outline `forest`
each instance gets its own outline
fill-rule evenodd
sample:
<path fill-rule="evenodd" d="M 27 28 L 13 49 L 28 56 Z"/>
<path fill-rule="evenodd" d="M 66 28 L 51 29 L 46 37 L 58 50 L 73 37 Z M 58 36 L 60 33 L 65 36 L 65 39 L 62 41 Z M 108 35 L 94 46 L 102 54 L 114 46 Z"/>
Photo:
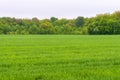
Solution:
<path fill-rule="evenodd" d="M 43 19 L 41 20 L 35 17 L 31 19 L 16 18 L 8 17 L 0 17 L 0 33 L 1 35 L 8 34 L 21 34 L 25 35 L 32 34 L 75 34 L 86 35 L 93 34 L 97 35 L 108 34 L 120 34 L 120 11 L 114 11 L 116 12 L 109 14 L 111 13 L 98 14 L 94 17 L 87 17 L 79 16 L 76 18 L 72 19 L 68 19 L 64 18 L 60 19 L 55 17 L 51 17 L 50 19 Z"/>

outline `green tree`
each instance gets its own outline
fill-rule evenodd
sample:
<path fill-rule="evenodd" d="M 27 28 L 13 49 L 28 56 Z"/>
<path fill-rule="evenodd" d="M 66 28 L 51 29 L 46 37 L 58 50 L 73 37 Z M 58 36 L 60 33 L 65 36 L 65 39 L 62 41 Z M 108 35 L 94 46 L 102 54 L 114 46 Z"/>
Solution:
<path fill-rule="evenodd" d="M 39 29 L 36 25 L 32 25 L 29 29 L 29 33 L 32 34 L 38 34 L 39 33 Z"/>
<path fill-rule="evenodd" d="M 51 17 L 50 19 L 52 23 L 56 21 L 57 20 L 59 19 L 55 17 Z"/>
<path fill-rule="evenodd" d="M 82 27 L 84 24 L 84 17 L 81 16 L 77 17 L 77 19 L 75 21 L 76 26 L 78 27 Z"/>
<path fill-rule="evenodd" d="M 52 29 L 53 27 L 52 23 L 45 21 L 47 22 L 41 23 L 40 28 L 40 33 L 43 34 L 47 34 L 52 33 Z"/>

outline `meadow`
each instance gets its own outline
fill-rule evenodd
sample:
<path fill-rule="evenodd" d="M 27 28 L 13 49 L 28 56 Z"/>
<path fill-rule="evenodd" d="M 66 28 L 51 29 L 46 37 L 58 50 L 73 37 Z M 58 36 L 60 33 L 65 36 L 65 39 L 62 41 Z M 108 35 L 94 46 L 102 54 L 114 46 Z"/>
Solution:
<path fill-rule="evenodd" d="M 1 35 L 0 38 L 0 80 L 120 80 L 120 35 Z"/>

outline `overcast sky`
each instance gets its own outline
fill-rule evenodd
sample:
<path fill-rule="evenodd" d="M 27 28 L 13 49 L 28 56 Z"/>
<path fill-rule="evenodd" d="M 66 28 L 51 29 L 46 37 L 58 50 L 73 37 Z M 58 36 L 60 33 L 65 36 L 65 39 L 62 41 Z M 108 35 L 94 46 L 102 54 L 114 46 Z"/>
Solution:
<path fill-rule="evenodd" d="M 120 10 L 120 0 L 0 0 L 0 17 L 10 17 L 25 18 L 29 18 L 36 17 L 40 19 L 46 18 L 50 18 L 52 16 L 60 18 L 76 18 L 78 16 L 90 17 L 100 13 L 112 13 L 112 12 Z"/>

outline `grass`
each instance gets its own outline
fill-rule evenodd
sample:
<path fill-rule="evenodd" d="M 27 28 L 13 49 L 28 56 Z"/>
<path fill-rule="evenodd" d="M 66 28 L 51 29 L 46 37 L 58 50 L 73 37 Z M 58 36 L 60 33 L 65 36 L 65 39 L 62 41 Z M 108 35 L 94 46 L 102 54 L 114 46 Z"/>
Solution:
<path fill-rule="evenodd" d="M 0 38 L 0 80 L 119 80 L 120 78 L 120 37 L 119 35 L 115 35 L 107 36 L 109 35 L 101 36 L 93 36 L 85 35 L 87 36 L 75 35 L 23 35 L 25 36 L 19 35 L 14 36 L 10 35 L 1 35 Z"/>

